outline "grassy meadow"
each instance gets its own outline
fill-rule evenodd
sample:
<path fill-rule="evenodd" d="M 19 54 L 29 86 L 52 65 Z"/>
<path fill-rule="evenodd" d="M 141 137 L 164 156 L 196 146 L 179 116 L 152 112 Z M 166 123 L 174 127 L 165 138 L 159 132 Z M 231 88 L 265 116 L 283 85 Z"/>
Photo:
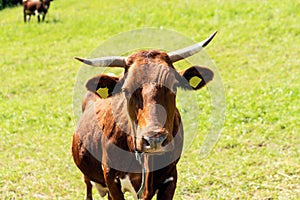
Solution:
<path fill-rule="evenodd" d="M 199 142 L 201 135 L 193 142 L 188 153 L 183 155 L 178 165 L 179 173 L 178 185 L 174 200 L 186 199 L 300 199 L 300 33 L 300 2 L 296 0 L 278 1 L 257 0 L 241 1 L 234 0 L 222 1 L 202 1 L 196 0 L 176 1 L 107 1 L 70 0 L 66 1 L 54 0 L 44 23 L 37 24 L 37 19 L 33 15 L 29 24 L 24 24 L 22 7 L 8 8 L 0 11 L 0 184 L 0 199 L 6 200 L 25 199 L 83 199 L 85 194 L 85 186 L 82 175 L 73 162 L 71 154 L 71 139 L 75 127 L 73 109 L 73 89 L 81 64 L 72 59 L 76 56 L 84 57 L 106 40 L 119 33 L 139 28 L 155 27 L 176 31 L 196 41 L 201 41 L 216 29 L 219 33 L 206 50 L 218 68 L 225 89 L 226 101 L 226 116 L 221 136 L 211 153 L 205 158 L 198 157 Z M 209 116 L 210 99 L 205 88 L 197 99 L 207 113 L 200 114 Z M 200 130 L 207 130 L 209 126 L 204 123 L 198 125 Z M 96 200 L 101 197 L 94 191 Z"/>

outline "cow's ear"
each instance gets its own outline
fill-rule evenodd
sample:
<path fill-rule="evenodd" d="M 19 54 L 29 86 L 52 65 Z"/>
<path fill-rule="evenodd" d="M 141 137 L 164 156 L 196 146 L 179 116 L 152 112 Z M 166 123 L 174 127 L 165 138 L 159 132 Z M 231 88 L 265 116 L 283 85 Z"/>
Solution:
<path fill-rule="evenodd" d="M 197 90 L 201 88 L 207 84 L 208 82 L 212 80 L 214 75 L 213 71 L 205 67 L 197 66 L 193 66 L 180 72 L 181 77 L 180 86 L 181 87 L 185 89 L 190 89 L 188 90 L 194 89 L 192 90 Z"/>
<path fill-rule="evenodd" d="M 119 80 L 119 78 L 115 76 L 103 75 L 102 73 L 101 75 L 97 75 L 91 78 L 87 81 L 85 85 L 87 89 L 88 90 L 96 94 L 102 98 L 106 98 L 111 96 L 117 83 Z"/>

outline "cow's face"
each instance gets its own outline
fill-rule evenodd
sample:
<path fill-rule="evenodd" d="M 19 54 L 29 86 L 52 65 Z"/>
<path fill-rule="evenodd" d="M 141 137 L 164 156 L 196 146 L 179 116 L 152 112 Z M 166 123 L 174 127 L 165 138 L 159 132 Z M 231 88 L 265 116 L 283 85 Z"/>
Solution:
<path fill-rule="evenodd" d="M 43 4 L 43 8 L 46 10 L 48 10 L 50 6 L 50 2 L 54 0 L 44 0 L 42 2 Z"/>
<path fill-rule="evenodd" d="M 175 99 L 176 95 L 176 88 L 179 82 L 176 77 L 177 73 L 174 69 L 167 54 L 159 51 L 141 51 L 129 57 L 127 61 L 128 65 L 127 73 L 122 87 L 122 91 L 127 103 L 127 108 L 129 119 L 132 125 L 132 131 L 134 138 L 137 151 L 152 153 L 163 152 L 171 150 L 174 144 L 173 139 L 174 135 L 173 132 L 174 116 L 176 109 Z"/>
<path fill-rule="evenodd" d="M 159 51 L 140 51 L 128 57 L 126 62 L 125 75 L 119 80 L 115 77 L 111 77 L 106 75 L 101 77 L 98 84 L 97 78 L 93 78 L 88 81 L 86 87 L 91 91 L 95 91 L 102 87 L 108 87 L 108 96 L 114 95 L 118 95 L 121 101 L 125 101 L 127 116 L 131 129 L 130 133 L 133 139 L 135 148 L 137 151 L 149 153 L 161 153 L 172 150 L 174 146 L 173 138 L 175 137 L 178 130 L 174 130 L 174 116 L 177 111 L 176 106 L 176 91 L 178 86 L 190 90 L 196 90 L 201 88 L 213 78 L 213 72 L 207 68 L 203 67 L 191 67 L 179 73 L 175 70 L 169 57 L 166 53 Z M 196 77 L 201 80 L 190 86 L 189 80 Z"/>

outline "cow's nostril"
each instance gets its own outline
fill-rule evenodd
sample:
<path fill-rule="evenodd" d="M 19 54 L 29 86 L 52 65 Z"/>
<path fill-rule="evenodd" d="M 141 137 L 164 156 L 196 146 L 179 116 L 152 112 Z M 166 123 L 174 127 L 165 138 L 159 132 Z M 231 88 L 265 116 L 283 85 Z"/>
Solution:
<path fill-rule="evenodd" d="M 148 140 L 144 138 L 142 138 L 142 145 L 145 146 L 150 147 L 150 144 Z"/>
<path fill-rule="evenodd" d="M 162 143 L 162 147 L 166 146 L 168 144 L 167 137 L 165 137 Z"/>

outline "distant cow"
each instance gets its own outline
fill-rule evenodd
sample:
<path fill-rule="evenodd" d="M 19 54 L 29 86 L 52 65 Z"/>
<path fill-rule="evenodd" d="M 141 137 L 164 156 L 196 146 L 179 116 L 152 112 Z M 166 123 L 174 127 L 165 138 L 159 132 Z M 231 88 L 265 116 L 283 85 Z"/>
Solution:
<path fill-rule="evenodd" d="M 128 191 L 132 193 L 135 199 L 151 200 L 156 193 L 158 200 L 172 200 L 176 188 L 177 178 L 177 172 L 176 165 L 179 160 L 183 146 L 183 130 L 180 114 L 176 106 L 176 91 L 178 87 L 188 90 L 198 90 L 204 86 L 213 79 L 213 72 L 206 67 L 194 66 L 179 72 L 174 68 L 173 63 L 186 58 L 198 52 L 210 42 L 216 33 L 214 33 L 207 39 L 200 43 L 174 52 L 168 53 L 156 50 L 141 50 L 127 57 L 108 57 L 92 59 L 76 58 L 84 63 L 97 67 L 120 67 L 124 69 L 124 74 L 119 77 L 108 75 L 97 75 L 88 80 L 86 84 L 87 92 L 82 104 L 82 116 L 78 123 L 73 136 L 72 151 L 74 162 L 84 175 L 86 186 L 86 200 L 92 200 L 92 183 L 94 184 L 102 197 L 108 194 L 108 199 L 119 200 L 124 200 L 124 192 Z"/>
<path fill-rule="evenodd" d="M 38 21 L 39 23 L 40 21 L 40 15 L 42 15 L 42 21 L 44 21 L 46 14 L 50 6 L 50 2 L 54 0 L 23 0 L 23 6 L 24 20 L 25 24 L 27 20 L 30 21 L 31 15 L 37 15 Z"/>

